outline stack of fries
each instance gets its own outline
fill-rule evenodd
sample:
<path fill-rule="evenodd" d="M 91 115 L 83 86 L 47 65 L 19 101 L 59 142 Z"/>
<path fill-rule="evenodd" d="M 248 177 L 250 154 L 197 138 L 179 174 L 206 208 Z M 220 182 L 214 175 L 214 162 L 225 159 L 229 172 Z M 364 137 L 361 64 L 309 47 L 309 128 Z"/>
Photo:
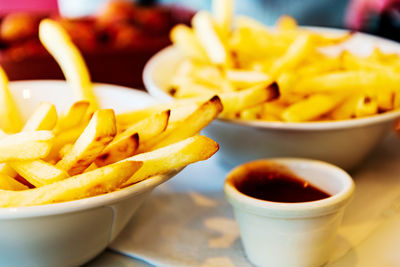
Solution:
<path fill-rule="evenodd" d="M 178 170 L 191 163 L 207 159 L 218 150 L 218 144 L 209 138 L 197 134 L 223 110 L 220 99 L 216 96 L 202 101 L 198 100 L 178 104 L 158 105 L 117 115 L 110 109 L 100 109 L 92 87 L 88 71 L 80 53 L 72 43 L 68 35 L 56 22 L 47 19 L 41 22 L 39 30 L 41 41 L 60 65 L 68 82 L 74 90 L 77 101 L 59 117 L 54 105 L 50 103 L 41 103 L 25 123 L 21 118 L 20 113 L 8 89 L 8 78 L 0 68 L 0 146 L 0 207 L 27 206 L 60 202 L 83 198 L 113 191 L 131 185 L 149 177 Z"/>
<path fill-rule="evenodd" d="M 333 120 L 340 120 L 363 117 L 400 108 L 400 57 L 396 54 L 384 54 L 377 47 L 369 56 L 361 57 L 344 50 L 339 56 L 330 56 L 324 53 L 324 48 L 341 44 L 351 38 L 352 33 L 336 34 L 318 33 L 299 27 L 294 19 L 288 16 L 282 16 L 277 22 L 275 28 L 269 28 L 250 18 L 243 16 L 233 17 L 233 0 L 213 0 L 213 15 L 206 11 L 200 11 L 193 18 L 191 28 L 181 24 L 172 29 L 171 36 L 174 46 L 178 48 L 184 57 L 171 80 L 168 93 L 177 98 L 190 98 L 196 96 L 206 96 L 217 93 L 223 98 L 224 93 L 239 94 L 264 87 L 279 89 L 279 97 L 256 97 L 231 110 L 225 110 L 220 116 L 227 118 L 237 118 L 251 120 L 298 122 Z"/>

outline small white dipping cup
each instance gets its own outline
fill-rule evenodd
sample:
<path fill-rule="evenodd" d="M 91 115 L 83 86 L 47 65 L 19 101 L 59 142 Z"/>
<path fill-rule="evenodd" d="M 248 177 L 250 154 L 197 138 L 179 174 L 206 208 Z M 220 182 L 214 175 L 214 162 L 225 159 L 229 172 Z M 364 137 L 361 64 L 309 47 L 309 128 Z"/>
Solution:
<path fill-rule="evenodd" d="M 316 201 L 296 203 L 284 203 L 267 201 L 254 198 L 244 194 L 237 190 L 234 182 L 241 178 L 238 173 L 243 173 L 243 168 L 251 168 L 253 162 L 246 163 L 235 168 L 228 174 L 224 186 L 225 195 L 233 207 L 234 213 L 240 229 L 241 237 L 245 252 L 250 262 L 257 266 L 278 266 L 283 267 L 288 266 L 292 267 L 303 266 L 320 266 L 328 261 L 337 230 L 341 222 L 344 210 L 354 192 L 354 184 L 352 178 L 343 170 L 333 165 L 324 162 L 313 160 L 289 158 L 275 158 L 277 159 L 260 160 L 256 162 L 264 161 L 282 164 L 289 168 L 294 174 L 331 195 L 330 197 Z"/>

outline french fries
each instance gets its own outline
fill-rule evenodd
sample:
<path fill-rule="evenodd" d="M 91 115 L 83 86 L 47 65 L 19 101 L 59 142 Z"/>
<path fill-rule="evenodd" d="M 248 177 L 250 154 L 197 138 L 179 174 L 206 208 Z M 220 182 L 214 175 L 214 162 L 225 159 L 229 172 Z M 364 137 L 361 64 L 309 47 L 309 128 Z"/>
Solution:
<path fill-rule="evenodd" d="M 146 143 L 141 147 L 142 151 L 147 151 L 151 149 L 160 148 L 182 140 L 190 137 L 197 134 L 205 127 L 214 119 L 215 119 L 222 110 L 223 109 L 221 101 L 219 97 L 215 96 L 201 105 L 192 113 L 188 117 L 181 121 L 175 124 L 173 128 L 166 131 Z"/>
<path fill-rule="evenodd" d="M 41 103 L 24 126 L 22 130 L 23 131 L 28 132 L 26 131 L 48 130 L 52 130 L 54 127 L 57 121 L 57 113 L 54 105 L 44 102 L 42 103 Z"/>
<path fill-rule="evenodd" d="M 189 164 L 210 158 L 218 149 L 218 144 L 206 137 L 196 135 L 223 111 L 221 99 L 213 94 L 193 99 L 164 104 L 160 104 L 116 116 L 112 109 L 100 109 L 90 81 L 89 75 L 80 53 L 72 43 L 66 32 L 56 22 L 46 19 L 40 23 L 40 39 L 59 64 L 77 97 L 77 101 L 60 115 L 53 104 L 44 102 L 39 105 L 25 123 L 11 125 L 11 121 L 2 121 L 0 132 L 0 208 L 40 205 L 74 200 L 106 193 L 120 189 L 156 175 L 173 173 Z M 0 71 L 0 87 L 0 103 L 5 103 L 5 107 L 0 107 L 0 114 L 16 119 L 19 111 L 7 89 L 7 77 Z M 172 37 L 184 45 L 185 40 L 197 41 L 191 29 L 182 27 Z M 263 98 L 270 97 L 269 89 L 260 89 L 245 90 L 239 93 Z M 222 96 L 228 107 L 238 104 L 230 92 Z M 197 61 L 208 62 L 208 54 L 204 51 Z M 210 30 L 217 34 L 219 30 L 213 27 L 200 30 L 200 35 Z M 206 70 L 198 79 L 205 79 L 210 70 Z M 252 82 L 258 85 L 266 81 L 258 78 Z M 196 55 L 187 52 L 191 57 Z"/>
<path fill-rule="evenodd" d="M 55 166 L 66 171 L 68 174 L 73 175 L 83 172 L 96 158 L 113 139 L 116 134 L 116 129 L 115 116 L 113 110 L 102 110 L 96 111 L 88 125 L 82 133 L 68 153 L 66 153 L 62 159 Z"/>
<path fill-rule="evenodd" d="M 323 32 L 316 32 L 299 26 L 294 18 L 286 15 L 281 16 L 274 27 L 268 27 L 253 19 L 245 16 L 233 16 L 233 0 L 212 0 L 213 17 L 207 11 L 199 11 L 193 18 L 192 29 L 186 26 L 179 25 L 172 29 L 173 36 L 184 28 L 187 33 L 192 33 L 189 41 L 182 45 L 183 41 L 171 37 L 174 46 L 182 52 L 182 57 L 166 91 L 176 99 L 203 98 L 216 94 L 220 97 L 225 109 L 219 116 L 223 118 L 292 122 L 306 122 L 353 119 L 389 111 L 400 108 L 400 56 L 396 54 L 386 54 L 376 47 L 369 56 L 362 57 L 340 48 L 338 55 L 328 54 L 329 46 L 337 46 L 347 41 L 353 36 L 352 32 L 337 33 Z M 260 101 L 255 104 L 255 98 L 241 92 L 259 86 L 267 86 L 275 83 L 279 92 L 276 97 L 259 97 Z M 277 102 L 273 109 L 266 108 L 271 101 Z M 203 55 L 201 61 L 199 54 L 207 53 L 207 57 Z M 231 102 L 225 99 L 230 94 Z"/>
<path fill-rule="evenodd" d="M 20 191 L 0 190 L 0 207 L 11 207 L 28 206 L 53 203 L 73 200 L 110 192 L 118 188 L 124 182 L 132 176 L 132 174 L 140 168 L 142 164 L 141 162 L 128 161 L 126 162 L 121 162 L 110 165 L 60 181 L 56 182 L 40 187 Z"/>
<path fill-rule="evenodd" d="M 8 190 L 17 191 L 24 190 L 28 189 L 28 187 L 17 181 L 12 177 L 5 174 L 0 173 L 0 190 Z"/>
<path fill-rule="evenodd" d="M 195 137 L 190 137 L 180 142 L 177 142 L 159 149 L 150 152 L 139 154 L 124 160 L 125 161 L 138 161 L 143 162 L 143 167 L 137 172 L 124 184 L 127 185 L 138 182 L 149 177 L 164 173 L 171 170 L 178 170 L 191 163 L 201 160 L 205 160 L 212 156 L 219 148 L 218 144 L 214 141 L 204 136 L 193 136 Z M 181 155 L 178 157 L 175 155 Z"/>
<path fill-rule="evenodd" d="M 192 22 L 195 34 L 206 52 L 211 62 L 215 64 L 220 65 L 229 66 L 231 63 L 230 55 L 226 46 L 217 31 L 216 26 L 212 17 L 211 14 L 206 11 L 200 11 L 193 17 Z"/>

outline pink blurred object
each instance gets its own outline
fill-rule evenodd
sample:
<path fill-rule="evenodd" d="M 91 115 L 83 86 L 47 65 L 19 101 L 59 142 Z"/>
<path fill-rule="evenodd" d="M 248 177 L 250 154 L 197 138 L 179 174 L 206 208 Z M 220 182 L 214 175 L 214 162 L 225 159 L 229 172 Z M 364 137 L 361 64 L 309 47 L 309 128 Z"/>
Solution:
<path fill-rule="evenodd" d="M 374 14 L 380 14 L 393 4 L 400 3 L 400 0 L 350 0 L 349 6 L 348 6 L 345 18 L 345 23 L 347 27 L 357 30 L 362 29 L 365 25 L 366 20 L 367 22 L 368 17 Z"/>
<path fill-rule="evenodd" d="M 3 15 L 14 12 L 19 12 L 23 11 L 39 13 L 45 13 L 54 12 L 58 11 L 57 0 L 0 0 L 0 15 Z"/>

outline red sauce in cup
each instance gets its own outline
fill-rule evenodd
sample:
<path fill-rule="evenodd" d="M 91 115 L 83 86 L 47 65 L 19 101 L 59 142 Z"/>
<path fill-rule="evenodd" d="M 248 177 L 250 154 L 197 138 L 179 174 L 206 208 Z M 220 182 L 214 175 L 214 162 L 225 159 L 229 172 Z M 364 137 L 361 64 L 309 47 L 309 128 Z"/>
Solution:
<path fill-rule="evenodd" d="M 258 162 L 254 162 L 249 165 L 244 165 L 244 170 L 240 173 L 243 175 L 239 179 L 235 179 L 235 187 L 242 193 L 255 198 L 268 201 L 276 202 L 293 203 L 315 201 L 330 197 L 331 196 L 327 193 L 294 174 L 289 169 L 282 165 L 276 164 L 263 164 Z"/>

